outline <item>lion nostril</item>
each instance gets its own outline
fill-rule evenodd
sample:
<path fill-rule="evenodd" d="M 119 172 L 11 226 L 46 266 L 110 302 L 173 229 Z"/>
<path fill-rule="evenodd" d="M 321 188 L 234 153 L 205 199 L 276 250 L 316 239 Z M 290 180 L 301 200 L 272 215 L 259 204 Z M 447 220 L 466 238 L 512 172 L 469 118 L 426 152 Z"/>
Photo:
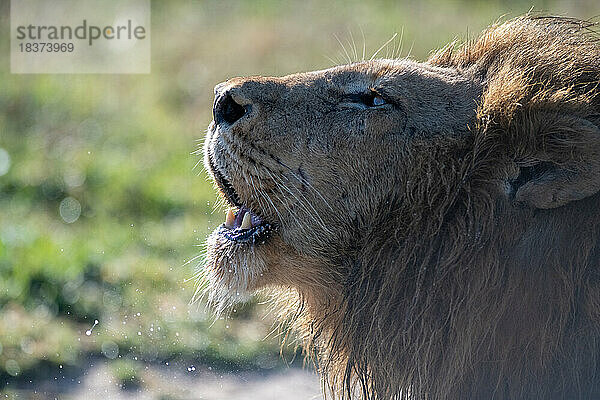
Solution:
<path fill-rule="evenodd" d="M 235 101 L 229 93 L 227 93 L 217 100 L 213 112 L 215 121 L 218 123 L 222 123 L 224 121 L 230 124 L 234 123 L 244 116 L 246 113 L 246 108 Z"/>

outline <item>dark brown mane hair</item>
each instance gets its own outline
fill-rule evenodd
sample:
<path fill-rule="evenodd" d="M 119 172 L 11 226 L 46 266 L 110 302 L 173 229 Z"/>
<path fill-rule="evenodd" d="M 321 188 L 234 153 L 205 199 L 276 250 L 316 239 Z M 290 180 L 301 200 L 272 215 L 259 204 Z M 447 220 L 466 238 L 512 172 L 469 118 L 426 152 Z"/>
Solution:
<path fill-rule="evenodd" d="M 478 117 L 468 137 L 445 138 L 443 147 L 433 139 L 420 139 L 406 156 L 412 174 L 397 178 L 402 197 L 391 196 L 353 252 L 341 255 L 338 261 L 347 273 L 345 287 L 336 304 L 322 304 L 334 295 L 323 293 L 324 287 L 300 293 L 303 310 L 295 320 L 310 352 L 317 350 L 326 384 L 345 399 L 357 395 L 365 399 L 501 399 L 600 398 L 600 272 L 599 265 L 600 211 L 597 192 L 600 172 L 600 45 L 592 23 L 565 18 L 523 16 L 488 28 L 477 40 L 458 46 L 452 44 L 432 55 L 427 64 L 472 71 L 484 84 L 484 93 L 475 105 Z M 533 176 L 549 176 L 562 167 L 569 192 L 553 191 L 541 199 L 529 199 L 525 184 Z M 521 207 L 510 207 L 492 195 L 502 186 Z M 589 178 L 572 183 L 571 175 L 580 172 Z"/>

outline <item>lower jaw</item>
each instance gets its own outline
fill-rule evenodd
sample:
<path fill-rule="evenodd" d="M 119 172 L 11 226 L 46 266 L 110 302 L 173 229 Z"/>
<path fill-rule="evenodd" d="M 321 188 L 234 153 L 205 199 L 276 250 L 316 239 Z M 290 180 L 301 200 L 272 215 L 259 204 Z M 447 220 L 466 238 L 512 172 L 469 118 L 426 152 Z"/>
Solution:
<path fill-rule="evenodd" d="M 268 224 L 260 225 L 244 230 L 231 230 L 222 225 L 218 228 L 217 233 L 218 235 L 223 237 L 229 241 L 236 244 L 251 244 L 255 245 L 264 244 L 270 237 L 274 229 Z"/>
<path fill-rule="evenodd" d="M 237 243 L 225 237 L 223 229 L 219 228 L 208 238 L 207 249 L 207 262 L 205 269 L 209 284 L 207 288 L 209 302 L 221 306 L 246 300 L 250 295 L 263 287 L 263 276 L 266 275 L 267 261 L 264 251 L 255 250 L 251 241 L 244 243 Z"/>

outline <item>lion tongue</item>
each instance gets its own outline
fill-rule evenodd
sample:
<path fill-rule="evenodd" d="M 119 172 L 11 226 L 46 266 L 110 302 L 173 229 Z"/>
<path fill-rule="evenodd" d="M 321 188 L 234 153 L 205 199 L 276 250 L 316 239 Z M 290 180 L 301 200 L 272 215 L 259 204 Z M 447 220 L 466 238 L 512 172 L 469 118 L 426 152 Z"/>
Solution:
<path fill-rule="evenodd" d="M 249 209 L 244 206 L 242 206 L 235 215 L 232 209 L 229 209 L 226 215 L 225 227 L 229 229 L 238 229 L 236 228 L 247 229 L 257 226 L 263 223 L 262 219 L 258 216 L 252 213 Z"/>

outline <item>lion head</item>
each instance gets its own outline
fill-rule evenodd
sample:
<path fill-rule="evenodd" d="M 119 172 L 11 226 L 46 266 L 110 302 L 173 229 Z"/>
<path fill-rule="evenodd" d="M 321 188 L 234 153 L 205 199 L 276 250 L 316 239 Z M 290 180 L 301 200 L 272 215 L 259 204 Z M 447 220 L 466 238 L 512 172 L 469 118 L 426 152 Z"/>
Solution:
<path fill-rule="evenodd" d="M 600 48 L 590 23 L 568 19 L 525 16 L 491 27 L 475 41 L 461 46 L 449 45 L 422 64 L 408 59 L 362 61 L 325 70 L 273 78 L 255 77 L 230 79 L 215 87 L 214 117 L 205 140 L 205 164 L 229 208 L 225 222 L 209 238 L 207 270 L 212 300 L 223 307 L 265 287 L 276 289 L 282 298 L 297 295 L 291 312 L 307 347 L 318 350 L 323 378 L 339 396 L 385 399 L 593 398 L 600 395 L 600 272 L 599 267 L 600 203 Z"/>

